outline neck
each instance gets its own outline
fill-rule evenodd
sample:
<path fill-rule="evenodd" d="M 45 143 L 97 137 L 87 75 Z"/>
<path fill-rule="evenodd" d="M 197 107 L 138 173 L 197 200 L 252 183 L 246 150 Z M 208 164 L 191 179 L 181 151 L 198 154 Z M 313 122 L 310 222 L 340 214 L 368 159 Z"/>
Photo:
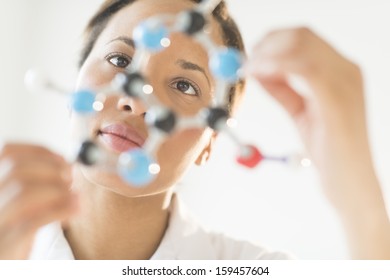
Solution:
<path fill-rule="evenodd" d="M 132 198 L 123 196 L 103 187 L 86 184 L 77 190 L 81 192 L 82 210 L 80 215 L 70 221 L 64 229 L 64 233 L 72 249 L 75 259 L 149 259 L 154 253 L 158 247 L 165 233 L 168 223 L 169 214 L 168 207 L 170 203 L 171 196 L 171 192 L 166 192 L 148 196 Z"/>

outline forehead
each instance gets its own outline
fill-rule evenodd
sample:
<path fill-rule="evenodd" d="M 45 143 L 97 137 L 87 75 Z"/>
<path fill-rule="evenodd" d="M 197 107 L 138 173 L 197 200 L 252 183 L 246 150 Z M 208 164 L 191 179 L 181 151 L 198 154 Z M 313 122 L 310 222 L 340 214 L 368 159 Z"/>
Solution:
<path fill-rule="evenodd" d="M 189 0 L 138 0 L 130 4 L 119 11 L 113 16 L 102 33 L 99 39 L 108 40 L 121 36 L 125 36 L 132 37 L 132 33 L 135 27 L 141 22 L 147 19 L 147 18 L 161 14 L 177 14 L 182 11 L 194 8 L 197 4 Z M 210 35 L 212 40 L 218 45 L 222 45 L 223 43 L 221 32 L 217 22 L 211 17 L 210 28 Z"/>

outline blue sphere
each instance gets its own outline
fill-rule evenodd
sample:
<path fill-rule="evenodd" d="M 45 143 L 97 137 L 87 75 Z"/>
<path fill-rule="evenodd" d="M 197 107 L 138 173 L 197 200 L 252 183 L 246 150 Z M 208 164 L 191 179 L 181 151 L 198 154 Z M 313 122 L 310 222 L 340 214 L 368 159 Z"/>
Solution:
<path fill-rule="evenodd" d="M 155 162 L 141 149 L 137 149 L 133 149 L 120 155 L 119 162 L 119 173 L 124 181 L 136 187 L 142 187 L 149 183 L 153 180 L 155 175 L 151 173 L 149 169 L 150 165 Z"/>
<path fill-rule="evenodd" d="M 94 105 L 95 99 L 95 95 L 92 91 L 86 90 L 81 90 L 72 94 L 71 97 L 70 103 L 71 109 L 77 113 L 82 114 L 86 114 L 94 112 L 93 103 Z"/>
<path fill-rule="evenodd" d="M 154 52 L 159 51 L 164 48 L 161 42 L 163 38 L 168 38 L 169 34 L 168 30 L 162 23 L 158 23 L 149 21 L 144 21 L 136 27 L 133 34 L 133 38 L 135 42 L 136 47 L 140 48 L 144 48 L 150 51 Z"/>
<path fill-rule="evenodd" d="M 234 82 L 239 79 L 238 72 L 242 65 L 242 58 L 241 54 L 237 49 L 233 48 L 224 48 L 213 54 L 210 60 L 209 66 L 213 74 L 218 78 L 225 80 L 229 82 Z"/>

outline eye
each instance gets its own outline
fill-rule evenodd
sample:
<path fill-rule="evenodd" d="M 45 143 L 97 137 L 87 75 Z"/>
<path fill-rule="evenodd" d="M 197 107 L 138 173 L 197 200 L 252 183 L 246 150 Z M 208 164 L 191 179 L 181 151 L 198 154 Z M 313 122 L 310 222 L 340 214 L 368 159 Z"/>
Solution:
<path fill-rule="evenodd" d="M 200 91 L 199 87 L 195 84 L 189 81 L 185 80 L 177 80 L 179 81 L 175 81 L 169 85 L 171 86 L 171 87 L 187 95 L 194 96 L 198 96 L 200 95 Z"/>
<path fill-rule="evenodd" d="M 115 53 L 107 56 L 106 59 L 107 61 L 116 67 L 121 68 L 125 68 L 129 66 L 131 62 L 131 58 L 124 54 L 120 53 Z"/>

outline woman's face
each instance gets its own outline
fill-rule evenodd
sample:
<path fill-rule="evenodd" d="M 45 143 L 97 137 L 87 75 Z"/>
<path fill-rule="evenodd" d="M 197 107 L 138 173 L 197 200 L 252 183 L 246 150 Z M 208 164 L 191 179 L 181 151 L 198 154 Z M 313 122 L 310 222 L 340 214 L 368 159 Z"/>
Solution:
<path fill-rule="evenodd" d="M 208 55 L 201 45 L 185 35 L 177 33 L 171 36 L 171 44 L 167 49 L 151 56 L 143 73 L 154 89 L 154 93 L 162 103 L 168 106 L 179 115 L 192 115 L 210 103 L 214 89 L 214 82 L 208 68 Z M 79 75 L 78 88 L 98 89 L 111 81 L 117 73 L 123 72 L 128 67 L 135 52 L 132 42 L 132 31 L 142 21 L 149 17 L 160 13 L 175 14 L 183 10 L 192 8 L 194 4 L 189 1 L 177 0 L 139 0 L 119 11 L 110 21 L 99 37 L 93 49 L 83 65 Z M 136 196 L 147 195 L 164 191 L 173 185 L 193 162 L 202 162 L 209 154 L 214 134 L 209 128 L 185 130 L 175 133 L 160 146 L 157 155 L 157 160 L 161 167 L 161 171 L 153 182 L 144 188 L 134 188 L 125 183 L 116 173 L 105 172 L 98 168 L 76 167 L 75 181 L 81 183 L 86 180 L 105 187 L 126 196 Z M 147 108 L 141 101 L 121 96 L 110 95 L 106 100 L 104 109 L 93 117 L 90 124 L 90 137 L 95 140 L 104 149 L 114 155 L 118 155 L 118 139 L 113 135 L 101 133 L 112 125 L 131 130 L 139 137 L 141 142 L 148 137 L 148 131 L 144 121 L 144 114 Z M 218 45 L 222 45 L 222 40 L 218 25 L 213 21 L 210 28 L 213 41 Z"/>

